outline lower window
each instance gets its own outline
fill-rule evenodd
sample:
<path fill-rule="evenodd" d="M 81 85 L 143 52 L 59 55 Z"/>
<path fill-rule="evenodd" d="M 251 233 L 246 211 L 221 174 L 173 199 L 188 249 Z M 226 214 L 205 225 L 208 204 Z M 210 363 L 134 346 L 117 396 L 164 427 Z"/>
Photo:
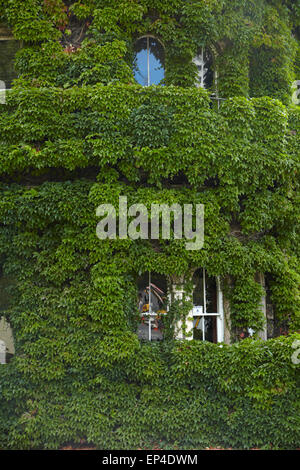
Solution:
<path fill-rule="evenodd" d="M 219 279 L 207 275 L 206 270 L 201 268 L 194 273 L 193 280 L 193 306 L 193 339 L 212 342 L 215 343 L 224 341 L 223 309 L 222 293 L 220 287 Z"/>
<path fill-rule="evenodd" d="M 164 334 L 163 319 L 167 312 L 166 303 L 167 305 L 167 281 L 165 277 L 154 273 L 147 273 L 138 279 L 138 308 L 140 317 L 140 321 L 137 333 L 140 340 L 157 341 L 163 340 Z"/>

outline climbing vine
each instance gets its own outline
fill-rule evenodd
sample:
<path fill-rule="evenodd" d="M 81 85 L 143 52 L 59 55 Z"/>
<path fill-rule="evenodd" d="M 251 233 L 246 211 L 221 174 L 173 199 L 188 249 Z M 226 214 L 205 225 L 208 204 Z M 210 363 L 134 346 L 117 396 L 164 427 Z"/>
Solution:
<path fill-rule="evenodd" d="M 16 56 L 17 79 L 0 109 L 0 263 L 9 301 L 1 311 L 13 327 L 16 354 L 10 364 L 0 368 L 0 446 L 7 448 L 56 448 L 67 442 L 84 440 L 109 449 L 138 446 L 159 438 L 189 446 L 223 445 L 240 447 L 267 446 L 294 448 L 299 444 L 298 399 L 296 365 L 291 362 L 292 344 L 300 327 L 299 151 L 300 147 L 300 108 L 291 105 L 291 85 L 299 70 L 299 2 L 260 1 L 86 0 L 75 2 L 58 0 L 0 1 L 0 16 L 23 46 Z M 101 203 L 117 206 L 121 195 L 128 197 L 128 205 L 141 202 L 149 209 L 153 203 L 205 204 L 205 244 L 201 251 L 186 251 L 183 240 L 158 240 L 156 244 L 146 240 L 99 240 L 96 236 L 96 209 Z M 219 276 L 230 306 L 231 338 L 240 340 L 231 346 L 189 341 L 174 342 L 174 331 L 179 319 L 185 323 L 190 307 L 190 272 L 204 266 L 209 276 Z M 185 301 L 172 303 L 165 325 L 165 341 L 160 344 L 142 344 L 137 338 L 137 276 L 148 271 L 187 280 Z M 147 32 L 159 38 L 165 46 L 166 70 L 164 85 L 143 88 L 134 82 L 133 70 L 133 50 L 136 39 Z M 263 290 L 255 275 L 266 272 L 271 277 L 270 290 L 278 322 L 288 326 L 290 336 L 264 341 L 244 339 L 249 328 L 257 332 L 265 326 L 261 308 Z M 201 44 L 212 52 L 217 79 L 211 91 L 194 87 L 197 70 L 192 60 Z M 210 98 L 213 91 L 224 99 L 218 107 Z"/>

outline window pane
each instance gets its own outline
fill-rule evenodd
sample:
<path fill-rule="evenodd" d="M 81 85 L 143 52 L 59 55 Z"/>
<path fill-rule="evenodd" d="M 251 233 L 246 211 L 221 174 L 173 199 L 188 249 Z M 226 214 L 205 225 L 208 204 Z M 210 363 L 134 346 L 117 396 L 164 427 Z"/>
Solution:
<path fill-rule="evenodd" d="M 163 80 L 164 76 L 164 51 L 162 45 L 158 41 L 153 38 L 149 38 L 150 56 L 149 55 L 150 63 L 150 76 L 151 84 L 157 85 Z"/>
<path fill-rule="evenodd" d="M 215 277 L 211 277 L 207 275 L 206 276 L 206 312 L 209 313 L 217 313 L 217 288 L 216 281 Z"/>
<path fill-rule="evenodd" d="M 134 75 L 137 82 L 143 86 L 154 85 L 160 84 L 164 77 L 164 49 L 160 42 L 153 38 L 149 37 L 144 37 L 137 41 L 135 49 L 136 54 L 135 57 L 135 71 Z"/>
<path fill-rule="evenodd" d="M 203 269 L 199 269 L 194 273 L 193 280 L 193 284 L 194 288 L 193 293 L 193 305 L 196 306 L 204 306 L 203 282 Z"/>
<path fill-rule="evenodd" d="M 197 81 L 196 85 L 203 88 L 208 89 L 212 87 L 213 85 L 214 74 L 213 71 L 213 60 L 212 56 L 209 51 L 202 48 L 200 48 L 196 56 L 193 61 L 197 67 L 198 71 Z"/>
<path fill-rule="evenodd" d="M 166 314 L 167 292 L 167 281 L 165 277 L 151 272 L 151 312 L 155 312 L 157 314 L 151 317 L 151 340 L 154 341 L 163 339 L 163 318 Z M 138 309 L 140 313 L 141 321 L 138 327 L 138 332 L 137 332 L 139 339 L 145 340 L 149 340 L 149 315 L 146 314 L 149 312 L 149 273 L 146 273 L 138 279 L 138 295 L 139 299 L 138 304 Z"/>
<path fill-rule="evenodd" d="M 143 86 L 147 86 L 148 81 L 147 62 L 147 38 L 141 38 L 136 44 L 135 53 L 136 51 L 135 62 L 135 73 L 134 75 L 137 82 Z"/>
<path fill-rule="evenodd" d="M 203 340 L 203 326 L 204 328 L 204 340 L 209 342 L 216 343 L 217 343 L 217 319 L 214 315 L 214 317 L 198 317 L 194 318 L 193 339 L 198 340 Z"/>
<path fill-rule="evenodd" d="M 206 317 L 205 320 L 205 340 L 210 342 L 217 343 L 217 339 L 216 322 L 216 317 Z"/>
<path fill-rule="evenodd" d="M 193 292 L 193 306 L 203 306 L 203 312 L 218 314 L 217 297 L 217 285 L 216 278 L 208 276 L 205 271 L 205 288 L 206 310 L 204 308 L 204 289 L 203 276 L 204 272 L 202 268 L 200 268 L 194 273 L 193 280 L 194 289 Z M 193 337 L 196 340 L 203 340 L 215 343 L 217 343 L 217 320 L 216 316 L 206 316 L 204 317 L 200 315 L 194 316 Z"/>

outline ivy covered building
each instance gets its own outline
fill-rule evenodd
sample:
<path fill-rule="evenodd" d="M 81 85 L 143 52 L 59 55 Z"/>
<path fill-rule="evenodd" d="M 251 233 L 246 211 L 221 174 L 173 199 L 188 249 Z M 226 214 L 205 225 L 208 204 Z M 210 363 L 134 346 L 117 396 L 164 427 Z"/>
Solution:
<path fill-rule="evenodd" d="M 101 448 L 136 448 L 158 440 L 198 449 L 212 444 L 241 448 L 262 447 L 299 448 L 299 386 L 297 344 L 300 321 L 299 204 L 300 119 L 297 83 L 300 78 L 300 1 L 268 0 L 0 0 L 0 310 L 0 448 L 58 448 L 68 442 L 87 442 Z M 201 250 L 187 250 L 185 240 L 177 239 L 173 230 L 170 238 L 134 239 L 118 236 L 100 241 L 96 234 L 100 204 L 112 204 L 118 212 L 120 198 L 126 197 L 128 206 L 142 204 L 150 211 L 151 205 L 205 205 L 204 244 Z"/>

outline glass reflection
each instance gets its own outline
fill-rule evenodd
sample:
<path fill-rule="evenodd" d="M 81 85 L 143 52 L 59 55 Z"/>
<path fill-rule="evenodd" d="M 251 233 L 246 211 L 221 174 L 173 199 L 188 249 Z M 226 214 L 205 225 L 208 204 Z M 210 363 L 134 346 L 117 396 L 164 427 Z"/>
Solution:
<path fill-rule="evenodd" d="M 134 76 L 136 81 L 142 86 L 159 85 L 164 78 L 164 49 L 161 43 L 154 38 L 147 36 L 138 40 L 135 47 L 135 65 Z"/>

